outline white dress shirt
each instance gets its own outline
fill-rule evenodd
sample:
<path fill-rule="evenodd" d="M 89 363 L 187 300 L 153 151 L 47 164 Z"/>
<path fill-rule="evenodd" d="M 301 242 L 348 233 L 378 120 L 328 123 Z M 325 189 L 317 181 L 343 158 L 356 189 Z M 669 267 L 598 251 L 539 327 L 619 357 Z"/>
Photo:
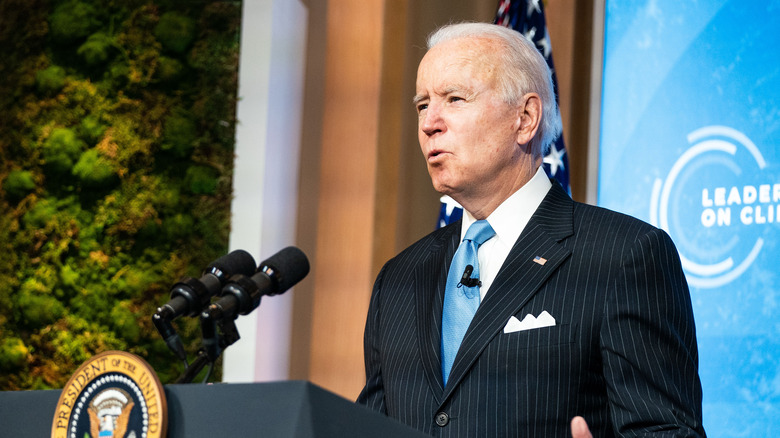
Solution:
<path fill-rule="evenodd" d="M 532 179 L 523 186 L 497 207 L 495 211 L 486 218 L 488 222 L 496 233 L 494 237 L 482 244 L 478 249 L 479 269 L 479 278 L 482 283 L 480 290 L 480 301 L 484 300 L 487 292 L 495 279 L 508 254 L 536 210 L 552 186 L 550 181 L 541 165 Z M 464 210 L 462 221 L 461 237 L 462 241 L 470 225 L 477 220 L 469 212 Z"/>

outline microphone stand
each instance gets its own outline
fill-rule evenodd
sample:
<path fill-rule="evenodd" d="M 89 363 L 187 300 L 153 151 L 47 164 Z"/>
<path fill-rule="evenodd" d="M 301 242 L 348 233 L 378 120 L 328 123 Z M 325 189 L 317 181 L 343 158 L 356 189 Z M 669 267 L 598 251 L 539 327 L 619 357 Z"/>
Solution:
<path fill-rule="evenodd" d="M 186 368 L 184 372 L 175 382 L 176 384 L 183 383 L 191 383 L 193 379 L 197 376 L 209 360 L 203 348 L 198 351 L 197 357 L 190 366 Z"/>
<path fill-rule="evenodd" d="M 154 325 L 168 346 L 184 364 L 185 368 L 189 366 L 186 353 L 181 339 L 173 326 L 171 322 L 173 313 L 167 305 L 166 307 L 158 308 L 157 312 L 151 317 Z"/>
<path fill-rule="evenodd" d="M 217 316 L 207 310 L 201 313 L 201 329 L 203 337 L 202 341 L 203 347 L 198 350 L 197 357 L 179 378 L 175 383 L 190 383 L 201 371 L 208 363 L 212 368 L 224 349 L 241 339 L 235 324 L 235 318 L 225 318 L 220 314 Z"/>

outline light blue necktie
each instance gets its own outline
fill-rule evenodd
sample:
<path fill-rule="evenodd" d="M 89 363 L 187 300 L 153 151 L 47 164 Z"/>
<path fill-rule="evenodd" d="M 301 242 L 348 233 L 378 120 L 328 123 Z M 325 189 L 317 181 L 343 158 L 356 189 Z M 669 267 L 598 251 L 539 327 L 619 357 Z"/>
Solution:
<path fill-rule="evenodd" d="M 479 246 L 494 236 L 495 232 L 486 220 L 480 220 L 473 223 L 467 231 L 462 243 L 455 253 L 448 274 L 443 305 L 441 347 L 442 361 L 442 373 L 444 385 L 446 385 L 455 357 L 468 327 L 480 303 L 480 296 L 479 285 L 470 286 L 462 283 L 464 272 L 469 265 L 473 268 L 469 278 L 479 279 L 479 266 L 477 254 Z"/>

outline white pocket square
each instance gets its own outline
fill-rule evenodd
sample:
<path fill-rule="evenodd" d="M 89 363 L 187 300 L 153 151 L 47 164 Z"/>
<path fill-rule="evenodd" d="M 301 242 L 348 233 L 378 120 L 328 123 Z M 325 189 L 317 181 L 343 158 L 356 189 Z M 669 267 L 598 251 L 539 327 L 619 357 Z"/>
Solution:
<path fill-rule="evenodd" d="M 527 314 L 522 321 L 518 320 L 515 316 L 511 316 L 504 328 L 503 333 L 509 333 L 545 327 L 556 326 L 556 321 L 547 311 L 543 311 L 538 317 L 535 317 L 531 314 Z"/>

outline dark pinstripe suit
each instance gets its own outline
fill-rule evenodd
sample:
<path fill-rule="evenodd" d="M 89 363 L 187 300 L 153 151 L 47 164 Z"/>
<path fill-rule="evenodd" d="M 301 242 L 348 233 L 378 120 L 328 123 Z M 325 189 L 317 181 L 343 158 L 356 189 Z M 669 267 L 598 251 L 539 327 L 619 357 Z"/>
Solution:
<path fill-rule="evenodd" d="M 456 358 L 447 387 L 443 388 L 440 367 L 440 334 L 443 297 L 449 263 L 458 245 L 460 222 L 435 231 L 403 251 L 384 266 L 375 283 L 365 333 L 365 355 L 367 384 L 357 400 L 428 434 L 445 437 L 570 437 L 569 420 L 576 415 L 584 415 L 595 437 L 622 436 L 704 436 L 701 420 L 701 394 L 694 324 L 688 289 L 674 245 L 666 233 L 635 219 L 596 207 L 573 202 L 555 182 L 511 251 L 473 319 Z M 546 309 L 556 320 L 556 326 L 505 334 L 502 329 L 512 315 L 521 320 L 529 313 L 537 316 Z M 532 261 L 537 255 L 548 260 L 543 266 Z"/>

